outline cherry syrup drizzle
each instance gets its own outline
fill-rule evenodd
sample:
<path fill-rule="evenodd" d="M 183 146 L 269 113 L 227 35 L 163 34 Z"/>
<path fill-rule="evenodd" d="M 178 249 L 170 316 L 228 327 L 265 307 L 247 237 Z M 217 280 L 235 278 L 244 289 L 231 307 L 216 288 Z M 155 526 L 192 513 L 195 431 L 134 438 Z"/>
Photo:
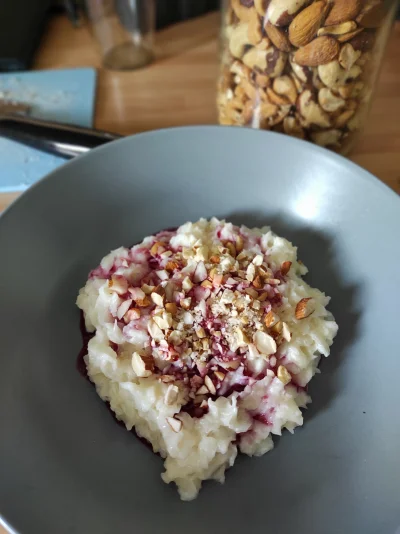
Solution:
<path fill-rule="evenodd" d="M 78 372 L 90 382 L 92 383 L 89 378 L 87 371 L 86 365 L 84 359 L 85 356 L 88 352 L 88 345 L 90 341 L 94 335 L 94 333 L 90 333 L 86 331 L 84 316 L 83 311 L 80 311 L 80 329 L 82 340 L 82 347 L 78 355 L 76 365 Z"/>
<path fill-rule="evenodd" d="M 82 348 L 79 353 L 76 364 L 79 373 L 94 386 L 88 375 L 86 364 L 84 358 L 88 351 L 88 346 L 89 342 L 95 334 L 87 332 L 83 313 L 81 310 L 80 315 L 80 330 L 82 338 Z M 191 401 L 180 408 L 182 412 L 186 412 L 191 416 L 195 418 L 201 418 L 208 410 L 202 410 Z M 240 392 L 244 391 L 245 385 L 235 384 L 223 395 L 227 397 L 235 391 Z M 270 426 L 271 422 L 267 416 L 262 414 L 252 415 L 254 419 Z M 270 297 L 271 304 L 280 305 L 282 297 L 278 291 L 277 293 Z M 124 423 L 118 419 L 110 406 L 109 402 L 106 402 L 107 407 L 113 418 L 120 426 L 126 428 Z M 134 428 L 131 431 L 142 443 L 152 450 L 151 444 L 144 438 L 138 436 Z M 159 232 L 157 235 L 161 236 L 176 231 L 177 227 L 172 227 Z M 274 276 L 283 280 L 284 276 L 278 270 Z M 108 278 L 112 272 L 104 273 L 104 278 Z M 96 270 L 97 276 L 101 276 L 99 269 Z M 115 345 L 114 350 L 118 353 L 118 345 Z M 220 239 L 220 230 L 217 235 Z M 266 375 L 257 377 L 260 379 Z M 299 388 L 306 390 L 308 388 Z M 213 397 L 214 401 L 217 396 Z"/>

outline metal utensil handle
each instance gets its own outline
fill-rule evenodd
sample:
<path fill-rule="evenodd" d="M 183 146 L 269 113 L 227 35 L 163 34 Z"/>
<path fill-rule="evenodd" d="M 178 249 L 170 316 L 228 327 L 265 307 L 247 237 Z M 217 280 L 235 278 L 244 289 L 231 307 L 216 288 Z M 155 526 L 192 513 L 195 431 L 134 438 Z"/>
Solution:
<path fill-rule="evenodd" d="M 81 155 L 94 148 L 119 138 L 122 136 L 97 130 L 58 123 L 14 115 L 2 115 L 0 118 L 0 136 L 17 141 L 23 144 L 48 153 L 68 159 Z"/>

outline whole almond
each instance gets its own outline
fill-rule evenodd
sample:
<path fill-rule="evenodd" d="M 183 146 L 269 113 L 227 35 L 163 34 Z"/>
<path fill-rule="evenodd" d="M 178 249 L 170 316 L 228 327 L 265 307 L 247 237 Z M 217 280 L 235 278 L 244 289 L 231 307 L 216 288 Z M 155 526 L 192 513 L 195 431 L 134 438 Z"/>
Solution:
<path fill-rule="evenodd" d="M 291 45 L 286 33 L 281 29 L 275 26 L 269 22 L 265 26 L 265 30 L 268 37 L 275 47 L 284 52 L 289 52 L 291 49 Z"/>
<path fill-rule="evenodd" d="M 317 1 L 303 10 L 294 18 L 289 27 L 289 39 L 292 44 L 297 47 L 302 47 L 309 43 L 315 36 L 324 18 L 326 11 L 326 4 L 322 1 Z"/>
<path fill-rule="evenodd" d="M 323 36 L 315 39 L 305 46 L 297 50 L 294 56 L 294 61 L 301 66 L 314 67 L 326 64 L 334 60 L 338 56 L 340 49 L 338 42 L 333 37 L 327 36 Z"/>
<path fill-rule="evenodd" d="M 363 2 L 362 0 L 333 0 L 332 3 L 333 5 L 326 20 L 326 25 L 334 25 L 338 24 L 355 19 L 359 13 L 361 9 Z"/>

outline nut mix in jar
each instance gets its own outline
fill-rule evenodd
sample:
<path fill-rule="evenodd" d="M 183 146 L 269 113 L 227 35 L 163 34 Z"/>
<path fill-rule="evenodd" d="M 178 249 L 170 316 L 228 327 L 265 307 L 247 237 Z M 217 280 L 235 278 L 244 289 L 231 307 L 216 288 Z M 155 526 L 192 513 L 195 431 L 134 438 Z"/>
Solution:
<path fill-rule="evenodd" d="M 219 120 L 221 124 L 247 126 L 281 132 L 314 142 L 342 153 L 347 153 L 351 148 L 357 133 L 363 125 L 384 48 L 395 11 L 396 2 L 380 0 L 243 0 L 225 0 L 224 14 L 222 68 L 218 89 Z"/>

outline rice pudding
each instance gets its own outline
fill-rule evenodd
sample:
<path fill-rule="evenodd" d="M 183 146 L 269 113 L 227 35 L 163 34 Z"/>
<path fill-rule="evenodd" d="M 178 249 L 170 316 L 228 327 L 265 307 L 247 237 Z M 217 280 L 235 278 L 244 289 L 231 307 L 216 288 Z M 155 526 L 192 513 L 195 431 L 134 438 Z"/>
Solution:
<path fill-rule="evenodd" d="M 326 308 L 330 298 L 301 279 L 308 269 L 297 259 L 297 250 L 289 241 L 274 234 L 269 227 L 249 229 L 213 218 L 183 225 L 176 230 L 161 232 L 130 248 L 119 248 L 104 257 L 99 267 L 91 272 L 77 299 L 77 305 L 83 311 L 87 331 L 93 333 L 85 358 L 88 375 L 101 398 L 109 403 L 117 418 L 151 444 L 153 450 L 165 459 L 163 479 L 166 483 L 175 482 L 182 499 L 191 500 L 197 496 L 203 480 L 213 479 L 223 482 L 225 470 L 233 464 L 238 452 L 259 456 L 273 449 L 272 434 L 280 435 L 285 427 L 291 432 L 304 423 L 301 410 L 311 401 L 305 388 L 316 372 L 321 356 L 327 356 L 338 326 Z"/>

